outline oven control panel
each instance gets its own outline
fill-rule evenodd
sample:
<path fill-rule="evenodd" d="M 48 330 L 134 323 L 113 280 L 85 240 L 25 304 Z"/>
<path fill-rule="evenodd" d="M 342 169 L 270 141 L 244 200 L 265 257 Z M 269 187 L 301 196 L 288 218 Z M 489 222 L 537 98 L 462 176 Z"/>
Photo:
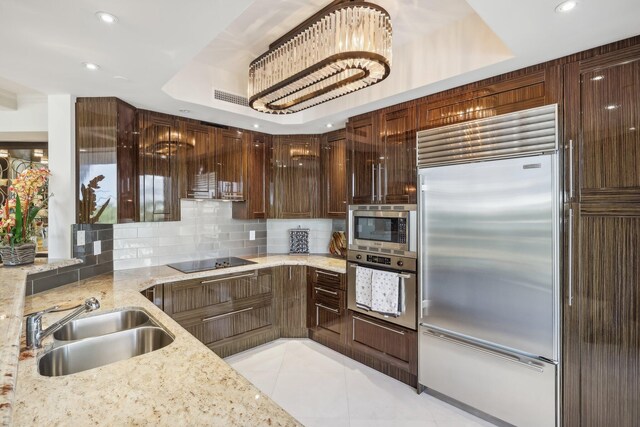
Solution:
<path fill-rule="evenodd" d="M 378 255 L 365 252 L 349 250 L 347 255 L 348 260 L 364 266 L 371 266 L 373 267 L 378 266 L 387 269 L 393 270 L 413 272 L 417 271 L 417 260 L 413 258 L 406 258 L 408 257 Z"/>
<path fill-rule="evenodd" d="M 370 263 L 373 263 L 385 265 L 391 265 L 391 259 L 392 258 L 388 257 L 373 255 L 367 255 L 366 257 L 366 261 Z"/>

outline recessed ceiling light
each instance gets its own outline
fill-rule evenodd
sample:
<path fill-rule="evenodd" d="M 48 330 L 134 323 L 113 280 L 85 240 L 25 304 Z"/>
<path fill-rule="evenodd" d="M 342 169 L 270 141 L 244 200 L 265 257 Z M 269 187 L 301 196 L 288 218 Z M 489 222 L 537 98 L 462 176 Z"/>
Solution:
<path fill-rule="evenodd" d="M 331 128 L 333 126 L 332 123 L 327 123 L 326 126 L 327 128 Z"/>
<path fill-rule="evenodd" d="M 604 77 L 603 75 L 598 75 L 591 78 L 592 81 L 599 81 L 605 78 Z"/>
<path fill-rule="evenodd" d="M 95 13 L 96 16 L 100 21 L 104 23 L 111 24 L 116 23 L 118 19 L 116 16 L 106 12 L 100 11 Z"/>
<path fill-rule="evenodd" d="M 570 0 L 563 2 L 556 6 L 555 11 L 559 13 L 564 13 L 568 12 L 572 10 L 576 7 L 577 3 L 577 2 L 573 0 Z"/>
<path fill-rule="evenodd" d="M 256 124 L 253 125 L 254 128 L 259 128 L 260 126 L 260 125 L 256 123 Z"/>
<path fill-rule="evenodd" d="M 611 105 L 607 105 L 605 108 L 608 110 L 613 110 L 619 107 L 617 106 L 619 105 L 612 104 Z"/>
<path fill-rule="evenodd" d="M 92 70 L 94 71 L 99 69 L 100 67 L 100 66 L 94 63 L 88 62 L 82 62 L 83 66 L 87 69 Z"/>
<path fill-rule="evenodd" d="M 187 114 L 191 112 L 191 110 L 187 109 L 179 109 L 179 112 Z"/>

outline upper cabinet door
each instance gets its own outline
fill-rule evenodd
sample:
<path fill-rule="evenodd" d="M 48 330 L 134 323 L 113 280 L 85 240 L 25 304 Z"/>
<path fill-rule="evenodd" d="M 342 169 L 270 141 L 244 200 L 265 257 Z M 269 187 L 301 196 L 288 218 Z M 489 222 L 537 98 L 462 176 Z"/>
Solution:
<path fill-rule="evenodd" d="M 581 202 L 598 202 L 607 200 L 615 194 L 616 201 L 625 202 L 640 202 L 640 46 L 626 50 L 626 54 L 619 53 L 603 55 L 568 66 L 565 78 L 567 89 L 568 128 L 567 137 L 573 145 L 574 168 L 578 175 L 573 181 L 579 186 L 573 190 Z"/>
<path fill-rule="evenodd" d="M 274 181 L 274 197 L 272 203 L 273 218 L 317 218 L 320 213 L 319 192 L 320 144 L 319 137 L 314 135 L 274 136 L 274 145 L 272 167 L 272 174 Z"/>
<path fill-rule="evenodd" d="M 216 194 L 216 180 L 215 182 L 213 141 L 215 137 L 215 129 L 180 119 L 178 135 L 180 168 L 180 198 L 215 198 Z"/>
<path fill-rule="evenodd" d="M 246 164 L 246 150 L 244 150 L 245 138 L 245 131 L 234 129 L 222 129 L 218 131 L 215 146 L 215 153 L 217 188 L 217 198 L 225 200 L 237 200 L 241 201 L 245 199 L 244 168 Z"/>
<path fill-rule="evenodd" d="M 349 174 L 350 203 L 359 204 L 379 203 L 382 189 L 382 172 L 379 168 L 380 161 L 384 158 L 383 148 L 377 133 L 375 114 L 370 114 L 365 117 L 347 123 L 347 136 L 350 151 L 348 168 Z"/>
<path fill-rule="evenodd" d="M 243 146 L 243 150 L 247 152 L 243 157 L 246 162 L 245 169 L 245 192 L 246 196 L 244 202 L 233 202 L 232 215 L 234 219 L 264 219 L 268 217 L 269 206 L 270 182 L 270 176 L 269 167 L 272 150 L 271 136 L 266 134 L 251 132 L 247 132 L 248 136 L 247 140 Z"/>
<path fill-rule="evenodd" d="M 136 116 L 135 108 L 113 97 L 106 98 L 78 98 L 76 102 L 76 135 L 78 186 L 79 194 L 77 223 L 116 223 L 136 221 L 138 216 L 137 205 L 137 151 L 135 142 Z M 90 187 L 90 182 L 100 176 L 104 176 L 97 184 L 99 188 Z M 90 192 L 95 194 L 95 207 L 91 200 Z"/>
<path fill-rule="evenodd" d="M 140 192 L 140 221 L 174 221 L 180 219 L 178 145 L 179 135 L 175 128 L 175 121 L 173 117 L 167 115 L 145 111 L 139 111 L 139 170 L 141 187 Z"/>
<path fill-rule="evenodd" d="M 383 111 L 380 115 L 380 134 L 384 144 L 384 160 L 379 163 L 381 170 L 381 176 L 382 198 L 385 203 L 416 203 L 416 111 L 414 106 L 392 111 Z"/>
<path fill-rule="evenodd" d="M 344 129 L 326 134 L 322 143 L 321 156 L 322 170 L 321 177 L 323 209 L 323 217 L 328 218 L 345 219 L 347 208 L 347 178 L 346 167 L 347 153 L 346 134 Z"/>

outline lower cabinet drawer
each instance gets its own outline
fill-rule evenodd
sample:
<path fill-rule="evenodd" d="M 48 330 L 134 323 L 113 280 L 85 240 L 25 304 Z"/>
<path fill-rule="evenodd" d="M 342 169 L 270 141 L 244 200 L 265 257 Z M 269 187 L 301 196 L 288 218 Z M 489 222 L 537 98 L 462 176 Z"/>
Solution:
<path fill-rule="evenodd" d="M 350 319 L 351 335 L 352 345 L 362 345 L 394 358 L 403 362 L 410 363 L 414 361 L 416 357 L 417 338 L 415 332 L 390 324 L 383 324 L 383 322 L 367 317 L 361 314 L 351 312 Z"/>
<path fill-rule="evenodd" d="M 259 329 L 273 326 L 275 322 L 275 310 L 273 306 L 271 298 L 266 298 L 256 302 L 247 307 L 237 308 L 228 312 L 204 317 L 184 319 L 178 321 L 186 330 L 202 342 L 208 345 L 212 343 Z"/>
<path fill-rule="evenodd" d="M 333 307 L 321 301 L 314 301 L 314 313 L 315 321 L 314 323 L 315 327 L 323 328 L 338 334 L 343 334 L 343 311 L 340 307 L 336 306 Z"/>

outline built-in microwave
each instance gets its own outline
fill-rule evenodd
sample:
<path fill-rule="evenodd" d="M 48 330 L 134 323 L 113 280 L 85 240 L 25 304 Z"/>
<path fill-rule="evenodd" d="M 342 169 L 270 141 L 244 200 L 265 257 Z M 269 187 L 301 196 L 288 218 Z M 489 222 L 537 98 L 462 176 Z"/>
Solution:
<path fill-rule="evenodd" d="M 416 258 L 417 248 L 417 222 L 416 205 L 350 205 L 348 220 L 348 250 L 354 250 L 372 252 L 379 252 Z"/>

